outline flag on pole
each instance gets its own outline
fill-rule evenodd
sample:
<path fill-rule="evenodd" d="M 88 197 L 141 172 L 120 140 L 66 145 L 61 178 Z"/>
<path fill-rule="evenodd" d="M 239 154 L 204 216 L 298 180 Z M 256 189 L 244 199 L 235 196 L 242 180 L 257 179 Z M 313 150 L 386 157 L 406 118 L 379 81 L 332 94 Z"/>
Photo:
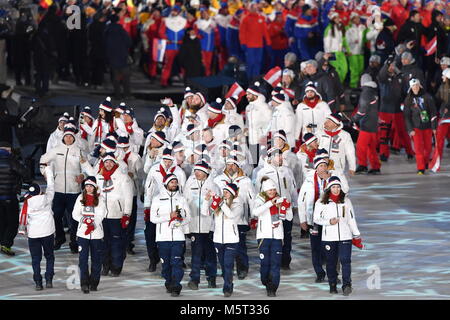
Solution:
<path fill-rule="evenodd" d="M 269 83 L 272 87 L 275 87 L 281 82 L 282 72 L 281 68 L 277 66 L 269 70 L 266 74 L 263 79 Z"/>
<path fill-rule="evenodd" d="M 431 171 L 436 173 L 436 172 L 440 171 L 440 158 L 439 151 L 437 147 L 435 147 L 432 159 L 429 166 Z"/>
<path fill-rule="evenodd" d="M 426 52 L 425 56 L 429 56 L 433 54 L 437 51 L 437 36 L 434 36 L 425 46 L 425 50 Z"/>
<path fill-rule="evenodd" d="M 230 88 L 225 96 L 225 100 L 226 99 L 230 97 L 234 97 L 234 96 L 238 97 L 238 103 L 245 94 L 245 91 L 236 81 Z"/>
<path fill-rule="evenodd" d="M 153 42 L 153 46 L 152 55 L 153 61 L 158 62 L 163 62 L 166 48 L 166 42 L 168 42 L 164 39 L 154 39 Z"/>

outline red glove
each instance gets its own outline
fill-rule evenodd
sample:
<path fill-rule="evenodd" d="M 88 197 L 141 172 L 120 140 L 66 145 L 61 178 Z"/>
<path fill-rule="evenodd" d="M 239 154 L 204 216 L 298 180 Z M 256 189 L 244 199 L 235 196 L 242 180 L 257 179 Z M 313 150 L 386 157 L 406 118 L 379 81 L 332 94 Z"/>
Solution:
<path fill-rule="evenodd" d="M 124 215 L 121 219 L 121 224 L 123 229 L 126 229 L 128 226 L 130 218 L 130 216 L 126 215 Z"/>
<path fill-rule="evenodd" d="M 132 128 L 133 122 L 125 124 L 127 132 L 131 135 L 134 132 Z"/>
<path fill-rule="evenodd" d="M 280 214 L 281 214 L 285 215 L 287 211 L 287 209 L 289 209 L 291 205 L 291 204 L 287 199 L 283 199 L 283 202 L 281 203 L 280 210 Z"/>
<path fill-rule="evenodd" d="M 251 219 L 249 224 L 251 229 L 254 230 L 257 228 L 258 223 L 258 219 L 253 219 L 255 218 Z"/>
<path fill-rule="evenodd" d="M 86 218 L 85 218 L 83 222 L 87 225 L 87 228 L 85 232 L 85 235 L 89 235 L 90 233 L 94 231 L 95 227 L 93 219 L 89 217 L 88 217 Z"/>
<path fill-rule="evenodd" d="M 212 210 L 216 210 L 220 205 L 220 204 L 222 201 L 222 199 L 218 196 L 213 196 L 212 200 L 213 200 L 210 207 L 211 207 Z"/>
<path fill-rule="evenodd" d="M 365 248 L 364 247 L 364 245 L 362 243 L 362 239 L 360 238 L 353 238 L 352 240 L 352 244 L 358 248 L 361 249 Z"/>
<path fill-rule="evenodd" d="M 150 220 L 150 210 L 151 209 L 148 208 L 144 209 L 144 220 L 145 222 L 149 222 Z"/>

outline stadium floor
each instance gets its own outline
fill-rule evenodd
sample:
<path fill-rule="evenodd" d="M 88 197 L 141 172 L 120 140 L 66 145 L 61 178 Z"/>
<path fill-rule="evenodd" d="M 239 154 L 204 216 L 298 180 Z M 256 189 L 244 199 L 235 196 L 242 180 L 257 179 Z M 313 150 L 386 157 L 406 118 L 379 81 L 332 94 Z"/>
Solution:
<path fill-rule="evenodd" d="M 355 207 L 357 220 L 366 248 L 361 251 L 353 247 L 352 268 L 353 293 L 349 297 L 328 294 L 328 283 L 316 284 L 310 258 L 309 239 L 301 239 L 297 220 L 293 229 L 293 243 L 291 271 L 282 271 L 280 285 L 276 299 L 450 299 L 448 281 L 450 274 L 450 196 L 448 184 L 450 175 L 450 151 L 446 149 L 441 173 L 419 176 L 415 175 L 415 163 L 405 160 L 405 155 L 393 155 L 388 163 L 383 163 L 381 176 L 357 176 L 350 179 L 350 195 Z M 54 288 L 36 292 L 32 278 L 31 260 L 26 239 L 19 235 L 14 243 L 15 257 L 0 256 L 0 300 L 7 299 L 19 300 L 26 299 L 46 300 L 55 299 L 110 299 L 114 300 L 141 299 L 175 299 L 165 293 L 164 281 L 160 276 L 160 263 L 155 273 L 149 273 L 143 230 L 142 208 L 140 207 L 136 235 L 136 255 L 127 257 L 120 278 L 101 277 L 98 293 L 84 294 L 78 289 L 76 271 L 78 262 L 77 255 L 71 254 L 67 242 L 56 254 Z M 253 299 L 268 299 L 259 279 L 259 259 L 254 232 L 250 232 L 248 238 L 250 261 L 250 275 L 244 280 L 239 280 L 235 276 L 233 300 Z M 182 282 L 183 288 L 179 299 L 208 300 L 223 300 L 221 277 L 217 279 L 218 289 L 208 289 L 203 272 L 199 291 L 193 291 L 187 288 L 190 259 L 190 244 L 185 258 L 188 265 Z"/>

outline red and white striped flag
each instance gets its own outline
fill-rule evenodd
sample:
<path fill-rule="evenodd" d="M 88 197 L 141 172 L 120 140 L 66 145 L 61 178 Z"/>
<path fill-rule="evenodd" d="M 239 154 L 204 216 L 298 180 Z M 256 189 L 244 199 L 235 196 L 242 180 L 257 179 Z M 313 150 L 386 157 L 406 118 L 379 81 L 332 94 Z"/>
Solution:
<path fill-rule="evenodd" d="M 283 90 L 288 96 L 291 100 L 295 98 L 295 92 L 291 89 L 287 88 L 283 88 Z"/>
<path fill-rule="evenodd" d="M 424 48 L 426 52 L 425 56 L 429 56 L 435 53 L 437 49 L 437 36 L 434 36 L 425 46 L 425 48 Z"/>
<path fill-rule="evenodd" d="M 435 148 L 432 159 L 429 165 L 431 171 L 436 173 L 436 172 L 440 171 L 440 156 L 439 151 L 437 147 L 435 147 Z"/>
<path fill-rule="evenodd" d="M 272 87 L 276 87 L 281 81 L 282 76 L 282 72 L 281 68 L 277 66 L 273 68 L 267 72 L 263 79 L 269 83 Z"/>
<path fill-rule="evenodd" d="M 245 92 L 243 88 L 236 82 L 235 82 L 230 88 L 225 96 L 225 100 L 226 99 L 230 97 L 234 97 L 237 96 L 238 98 L 238 102 L 245 94 Z"/>

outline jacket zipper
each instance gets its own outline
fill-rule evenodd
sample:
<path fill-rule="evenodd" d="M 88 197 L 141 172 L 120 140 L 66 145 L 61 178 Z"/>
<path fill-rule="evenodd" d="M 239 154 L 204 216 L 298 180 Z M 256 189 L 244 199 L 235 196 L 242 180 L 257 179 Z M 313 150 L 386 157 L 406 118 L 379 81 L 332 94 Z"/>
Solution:
<path fill-rule="evenodd" d="M 108 194 L 106 191 L 105 196 L 105 203 L 107 214 L 106 213 L 106 217 L 107 219 L 109 214 L 108 205 L 108 200 L 107 198 Z"/>
<path fill-rule="evenodd" d="M 199 233 L 201 233 L 201 193 L 203 185 L 204 184 L 200 184 L 199 193 L 199 199 L 198 197 L 199 201 L 198 208 L 199 224 Z M 198 180 L 197 183 L 198 185 Z"/>
<path fill-rule="evenodd" d="M 170 196 L 170 204 L 171 208 L 170 212 L 174 211 L 173 210 L 172 197 L 172 195 L 170 195 Z M 173 238 L 173 228 L 171 228 L 172 242 L 174 241 Z"/>
<path fill-rule="evenodd" d="M 335 203 L 336 204 L 337 214 L 337 218 L 339 218 L 339 212 L 338 205 L 339 204 Z M 340 232 L 339 221 L 338 224 L 338 233 L 339 241 L 341 241 L 340 238 Z"/>
<path fill-rule="evenodd" d="M 222 210 L 222 245 L 224 242 L 224 213 Z"/>
<path fill-rule="evenodd" d="M 65 193 L 67 193 L 67 174 L 66 170 L 67 164 L 67 158 L 69 150 L 69 148 L 67 148 L 65 159 L 64 170 L 65 189 Z"/>

